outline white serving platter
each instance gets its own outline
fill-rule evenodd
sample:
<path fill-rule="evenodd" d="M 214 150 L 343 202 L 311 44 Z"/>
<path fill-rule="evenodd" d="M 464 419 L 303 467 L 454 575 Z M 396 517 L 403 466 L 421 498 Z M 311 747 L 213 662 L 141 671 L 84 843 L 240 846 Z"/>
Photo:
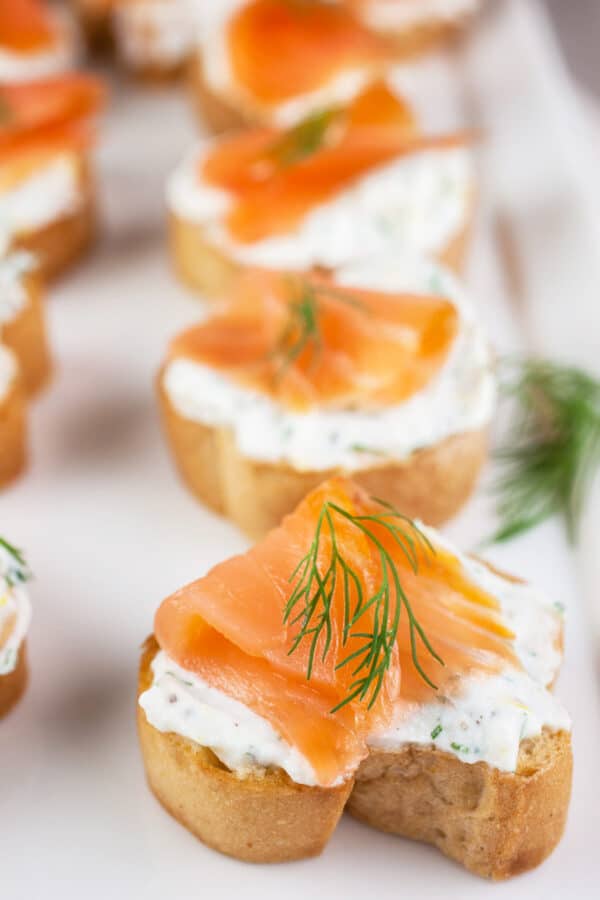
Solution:
<path fill-rule="evenodd" d="M 346 817 L 320 859 L 275 867 L 249 866 L 226 859 L 203 847 L 159 807 L 145 785 L 134 726 L 136 670 L 139 646 L 152 627 L 152 616 L 163 596 L 246 544 L 234 528 L 197 505 L 176 481 L 159 432 L 152 383 L 168 337 L 197 316 L 200 306 L 175 284 L 166 261 L 162 193 L 164 177 L 193 136 L 194 126 L 182 94 L 127 87 L 116 92 L 100 150 L 104 234 L 95 256 L 53 290 L 48 309 L 57 367 L 56 379 L 33 414 L 32 464 L 26 477 L 0 497 L 0 530 L 25 549 L 37 577 L 32 590 L 35 615 L 30 641 L 31 684 L 18 710 L 0 724 L 0 897 L 15 900 L 107 900 L 188 900 L 192 898 L 373 897 L 531 898 L 598 897 L 600 869 L 600 705 L 582 568 L 568 549 L 559 523 L 553 522 L 490 554 L 497 563 L 538 583 L 568 608 L 566 659 L 557 690 L 574 719 L 575 773 L 572 805 L 564 841 L 542 868 L 500 886 L 486 884 L 427 847 L 379 834 Z M 573 160 L 584 160 L 579 137 L 563 107 L 569 89 L 541 10 L 535 0 L 505 0 L 495 5 L 476 33 L 452 55 L 399 75 L 432 119 L 485 124 L 489 138 L 482 155 L 482 196 L 469 285 L 501 353 L 529 347 L 589 359 L 599 319 L 594 307 L 598 269 L 585 179 Z M 492 527 L 489 499 L 482 491 L 448 531 L 467 548 Z M 576 299 L 566 288 L 578 284 Z M 545 288 L 552 302 L 543 307 Z"/>

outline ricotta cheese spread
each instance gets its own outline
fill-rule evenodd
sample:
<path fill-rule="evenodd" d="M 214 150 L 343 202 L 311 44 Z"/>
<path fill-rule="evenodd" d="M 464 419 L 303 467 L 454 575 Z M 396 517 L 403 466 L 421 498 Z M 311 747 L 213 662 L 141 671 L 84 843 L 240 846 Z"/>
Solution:
<path fill-rule="evenodd" d="M 374 748 L 392 751 L 407 743 L 433 745 L 458 757 L 466 763 L 484 762 L 505 772 L 516 770 L 520 741 L 540 735 L 544 727 L 554 731 L 570 729 L 570 720 L 562 705 L 546 688 L 554 679 L 560 663 L 561 611 L 541 593 L 527 584 L 506 580 L 478 561 L 457 553 L 434 530 L 420 526 L 429 538 L 457 555 L 472 583 L 499 599 L 505 623 L 515 632 L 515 651 L 523 670 L 508 666 L 495 675 L 476 674 L 461 679 L 454 690 L 428 704 L 398 704 L 396 717 L 386 731 L 372 736 L 369 743 Z M 315 773 L 307 760 L 277 734 L 268 722 L 243 705 L 211 687 L 200 678 L 177 665 L 161 650 L 152 663 L 153 683 L 139 700 L 150 724 L 161 732 L 174 732 L 212 750 L 227 767 L 243 777 L 250 767 L 280 767 L 298 784 L 317 785 Z"/>
<path fill-rule="evenodd" d="M 197 38 L 195 27 L 196 11 L 194 0 L 138 0 L 138 2 L 117 3 L 113 12 L 118 46 L 124 60 L 134 68 L 155 65 L 159 67 L 172 67 L 184 62 L 189 56 L 196 44 Z"/>
<path fill-rule="evenodd" d="M 446 361 L 428 385 L 403 403 L 377 410 L 317 408 L 302 412 L 288 410 L 268 395 L 237 384 L 225 374 L 192 360 L 176 357 L 166 367 L 162 381 L 169 400 L 181 417 L 211 426 L 232 428 L 240 454 L 262 462 L 285 463 L 304 471 L 323 471 L 333 468 L 355 471 L 394 460 L 402 460 L 418 449 L 436 444 L 453 435 L 487 427 L 495 409 L 496 390 L 490 348 L 457 279 L 438 265 L 423 258 L 405 258 L 398 256 L 372 260 L 369 264 L 349 266 L 337 273 L 337 284 L 373 290 L 438 294 L 448 297 L 458 307 L 461 317 L 460 329 Z"/>
<path fill-rule="evenodd" d="M 452 23 L 467 17 L 475 12 L 480 4 L 480 0 L 370 0 L 366 0 L 361 17 L 369 26 L 377 30 L 407 31 L 412 28 L 431 23 Z"/>
<path fill-rule="evenodd" d="M 202 180 L 200 175 L 203 157 L 210 151 L 211 143 L 205 142 L 172 173 L 167 185 L 167 205 L 177 218 L 202 226 L 204 239 L 240 263 L 277 269 L 307 269 L 313 266 L 337 268 L 351 262 L 403 248 L 417 252 L 435 255 L 441 253 L 467 226 L 474 195 L 475 179 L 472 151 L 465 147 L 429 150 L 408 155 L 376 168 L 329 200 L 317 205 L 302 219 L 293 232 L 274 236 L 250 243 L 241 243 L 233 239 L 223 221 L 233 202 L 232 195 Z"/>
<path fill-rule="evenodd" d="M 73 212 L 81 205 L 82 199 L 78 160 L 74 155 L 65 153 L 52 158 L 32 174 L 9 189 L 0 191 L 0 230 L 12 235 L 42 228 Z"/>
<path fill-rule="evenodd" d="M 0 237 L 0 334 L 1 336 L 2 325 L 13 320 L 23 309 L 26 305 L 28 300 L 27 292 L 23 280 L 24 275 L 35 267 L 35 259 L 31 254 L 22 251 L 10 252 L 3 256 L 2 241 Z"/>
<path fill-rule="evenodd" d="M 15 669 L 18 659 L 19 649 L 27 633 L 31 618 L 31 607 L 28 595 L 24 585 L 24 568 L 4 546 L 0 545 L 0 676 L 8 674 Z M 2 367 L 2 356 L 3 348 L 0 347 L 0 382 Z M 5 630 L 8 634 L 8 638 L 4 639 Z"/>

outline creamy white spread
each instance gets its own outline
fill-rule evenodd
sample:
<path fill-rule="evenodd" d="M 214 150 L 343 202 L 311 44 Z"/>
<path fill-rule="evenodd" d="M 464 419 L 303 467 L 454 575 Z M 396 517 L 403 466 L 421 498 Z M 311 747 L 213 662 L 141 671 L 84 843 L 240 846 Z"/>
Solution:
<path fill-rule="evenodd" d="M 71 67 L 76 57 L 77 42 L 73 24 L 67 13 L 61 10 L 53 10 L 52 14 L 54 18 L 56 35 L 54 41 L 46 48 L 30 52 L 18 52 L 0 44 L 0 83 L 20 82 L 33 80 L 61 72 Z M 12 0 L 1 0 L 8 3 Z"/>
<path fill-rule="evenodd" d="M 125 61 L 134 67 L 141 67 L 152 65 L 169 67 L 178 65 L 187 59 L 197 42 L 195 23 L 196 19 L 196 5 L 194 0 L 137 0 L 136 2 L 119 3 L 113 11 L 117 40 L 120 52 Z"/>
<path fill-rule="evenodd" d="M 232 69 L 227 31 L 232 17 L 243 4 L 243 0 L 221 0 L 217 3 L 205 4 L 203 9 L 198 11 L 200 46 L 204 80 L 212 92 L 267 122 L 284 127 L 291 125 L 313 112 L 327 106 L 347 103 L 359 94 L 364 87 L 374 76 L 377 70 L 373 65 L 356 66 L 338 71 L 325 83 L 315 90 L 299 95 L 277 104 L 262 104 L 237 82 Z"/>
<path fill-rule="evenodd" d="M 426 705 L 399 703 L 394 721 L 384 732 L 373 735 L 369 742 L 374 748 L 394 750 L 407 743 L 434 745 L 469 763 L 482 762 L 506 771 L 515 771 L 521 740 L 539 735 L 544 728 L 555 731 L 570 728 L 570 720 L 562 705 L 547 689 L 556 676 L 561 659 L 560 642 L 562 609 L 530 585 L 506 580 L 478 561 L 459 553 L 432 529 L 420 526 L 435 544 L 455 554 L 472 582 L 498 599 L 504 621 L 515 633 L 514 648 L 523 670 L 508 665 L 496 675 L 476 673 L 459 680 L 452 690 Z M 153 684 L 139 699 L 150 724 L 159 731 L 177 733 L 211 749 L 223 763 L 242 777 L 250 766 L 282 768 L 297 783 L 313 785 L 318 781 L 308 761 L 283 740 L 264 719 L 225 694 L 210 687 L 199 677 L 180 668 L 160 650 L 153 662 Z"/>
<path fill-rule="evenodd" d="M 495 405 L 495 383 L 489 346 L 457 279 L 439 266 L 423 258 L 398 257 L 376 259 L 367 264 L 347 267 L 337 273 L 338 284 L 374 290 L 442 294 L 454 302 L 460 313 L 459 333 L 444 364 L 428 385 L 403 403 L 377 410 L 315 408 L 305 412 L 291 411 L 266 394 L 239 384 L 225 374 L 200 363 L 177 357 L 167 365 L 163 378 L 163 384 L 170 401 L 180 416 L 206 425 L 231 428 L 240 453 L 249 458 L 271 463 L 285 463 L 303 471 L 323 471 L 332 468 L 354 471 L 395 460 L 403 460 L 415 450 L 436 444 L 453 435 L 485 428 L 492 417 Z"/>
<path fill-rule="evenodd" d="M 391 30 L 403 32 L 412 28 L 433 23 L 452 23 L 467 17 L 475 12 L 480 4 L 480 0 L 365 0 L 362 10 L 362 19 L 372 28 L 385 31 Z"/>
<path fill-rule="evenodd" d="M 2 636 L 5 628 L 10 628 L 10 633 L 7 640 L 3 640 L 0 646 L 0 676 L 6 675 L 15 669 L 18 659 L 19 649 L 27 633 L 31 618 L 31 608 L 29 598 L 24 585 L 24 568 L 6 548 L 0 545 L 0 636 Z M 2 350 L 0 346 L 0 379 L 1 381 Z"/>
<path fill-rule="evenodd" d="M 241 777 L 260 768 L 277 767 L 287 772 L 295 782 L 305 784 L 316 784 L 313 769 L 299 751 L 283 740 L 266 720 L 241 703 L 208 685 L 205 681 L 181 668 L 161 650 L 152 661 L 153 686 L 141 696 L 139 701 L 150 723 L 160 731 L 176 733 L 212 750 L 225 765 Z"/>
<path fill-rule="evenodd" d="M 26 305 L 28 300 L 27 290 L 23 280 L 26 273 L 31 271 L 35 264 L 34 257 L 30 254 L 22 251 L 10 252 L 3 256 L 2 245 L 2 240 L 0 237 L 0 335 L 3 324 L 13 320 L 23 309 Z"/>
<path fill-rule="evenodd" d="M 205 142 L 172 173 L 167 186 L 167 201 L 169 208 L 178 218 L 202 226 L 205 240 L 241 263 L 278 269 L 305 269 L 315 266 L 337 268 L 354 261 L 402 249 L 436 255 L 441 252 L 466 228 L 474 193 L 474 172 L 472 152 L 466 147 L 429 150 L 408 155 L 376 168 L 329 200 L 315 206 L 290 233 L 270 237 L 251 243 L 241 243 L 233 239 L 224 223 L 224 217 L 234 201 L 228 192 L 216 189 L 201 178 L 202 159 L 212 147 Z"/>
<path fill-rule="evenodd" d="M 64 153 L 52 158 L 28 177 L 7 190 L 0 191 L 0 229 L 9 234 L 17 234 L 41 228 L 75 211 L 82 203 L 82 192 L 78 161 L 75 155 Z"/>
<path fill-rule="evenodd" d="M 0 343 L 0 403 L 5 399 L 18 373 L 18 364 L 15 356 L 9 349 Z"/>

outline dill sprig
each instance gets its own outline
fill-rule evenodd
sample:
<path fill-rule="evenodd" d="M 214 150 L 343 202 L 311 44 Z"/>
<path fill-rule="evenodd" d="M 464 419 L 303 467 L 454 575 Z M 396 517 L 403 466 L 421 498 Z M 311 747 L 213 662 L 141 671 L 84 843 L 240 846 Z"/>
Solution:
<path fill-rule="evenodd" d="M 397 565 L 375 529 L 383 529 L 392 539 L 415 573 L 419 570 L 419 548 L 426 558 L 435 552 L 427 538 L 412 521 L 381 500 L 375 500 L 383 509 L 378 513 L 354 515 L 335 503 L 327 501 L 322 506 L 311 547 L 289 578 L 294 587 L 285 608 L 284 623 L 299 627 L 289 651 L 291 655 L 304 640 L 309 642 L 307 679 L 311 678 L 320 644 L 322 661 L 326 658 L 332 644 L 332 608 L 338 587 L 342 589 L 343 609 L 342 647 L 351 639 L 357 639 L 363 643 L 337 663 L 336 669 L 354 666 L 347 696 L 331 710 L 332 714 L 356 699 L 367 702 L 370 710 L 379 695 L 392 660 L 403 608 L 408 619 L 412 660 L 421 678 L 432 688 L 436 687 L 424 670 L 419 659 L 419 643 L 443 666 L 443 661 L 432 647 L 415 616 L 410 601 L 403 588 Z M 366 593 L 359 574 L 346 558 L 336 531 L 336 518 L 351 524 L 365 537 L 379 558 L 381 577 L 380 583 L 372 593 Z M 354 631 L 360 619 L 372 609 L 372 631 Z M 329 540 L 330 555 L 324 571 L 321 553 L 324 538 Z"/>
<path fill-rule="evenodd" d="M 564 517 L 570 540 L 575 541 L 586 497 L 600 462 L 600 382 L 580 369 L 543 360 L 508 361 L 500 369 L 500 381 L 503 392 L 513 398 L 517 411 L 506 441 L 497 454 L 501 469 L 500 475 L 493 487 L 500 524 L 490 541 L 505 541 L 525 532 L 558 512 Z"/>
<path fill-rule="evenodd" d="M 323 342 L 319 319 L 321 310 L 320 295 L 339 300 L 365 312 L 367 308 L 355 297 L 328 285 L 315 285 L 304 277 L 290 278 L 290 289 L 293 297 L 289 306 L 289 317 L 280 337 L 274 355 L 281 362 L 276 375 L 277 379 L 282 378 L 287 370 L 307 348 L 312 350 L 313 362 L 317 359 L 322 348 Z"/>
<path fill-rule="evenodd" d="M 287 130 L 282 137 L 276 140 L 270 149 L 269 156 L 281 166 L 285 167 L 297 164 L 317 152 L 326 142 L 330 127 L 338 116 L 340 111 L 336 106 L 312 113 L 295 126 Z"/>
<path fill-rule="evenodd" d="M 21 583 L 24 583 L 31 578 L 31 573 L 22 552 L 11 544 L 5 539 L 0 536 L 0 547 L 4 549 L 9 555 L 10 562 L 8 568 L 4 574 L 4 578 L 10 587 L 14 587 Z"/>

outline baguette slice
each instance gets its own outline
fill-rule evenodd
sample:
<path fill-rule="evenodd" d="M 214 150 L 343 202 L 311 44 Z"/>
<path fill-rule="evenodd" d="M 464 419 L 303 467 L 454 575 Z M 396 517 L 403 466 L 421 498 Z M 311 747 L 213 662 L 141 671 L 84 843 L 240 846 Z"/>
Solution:
<path fill-rule="evenodd" d="M 27 686 L 28 674 L 26 644 L 24 641 L 19 650 L 16 667 L 12 671 L 7 674 L 0 676 L 0 719 L 9 713 L 21 698 Z"/>
<path fill-rule="evenodd" d="M 196 497 L 215 511 L 228 517 L 251 537 L 258 538 L 279 524 L 283 516 L 292 510 L 308 492 L 332 475 L 332 471 L 298 471 L 286 465 L 257 462 L 240 454 L 230 429 L 210 426 L 184 418 L 173 406 L 163 386 L 162 371 L 158 380 L 159 402 L 164 429 L 177 467 L 185 483 Z M 473 431 L 451 437 L 436 445 L 414 452 L 406 461 L 382 464 L 353 473 L 354 480 L 375 496 L 385 497 L 390 503 L 407 515 L 433 525 L 441 524 L 455 514 L 470 496 L 487 455 L 487 431 Z"/>
<path fill-rule="evenodd" d="M 332 788 L 309 787 L 296 784 L 281 770 L 259 770 L 242 778 L 228 770 L 210 750 L 172 733 L 161 733 L 148 723 L 144 711 L 138 704 L 137 714 L 139 738 L 149 786 L 165 809 L 205 844 L 227 855 L 249 862 L 281 862 L 319 855 L 327 843 L 341 816 L 353 782 Z M 138 697 L 152 682 L 151 662 L 159 648 L 154 638 L 150 636 L 143 648 L 139 676 Z"/>
<path fill-rule="evenodd" d="M 183 284 L 195 293 L 199 293 L 206 299 L 220 299 L 228 295 L 236 278 L 242 269 L 242 265 L 213 244 L 207 239 L 204 226 L 184 219 L 171 212 L 168 218 L 168 239 L 170 255 L 176 274 Z M 461 274 L 464 268 L 469 248 L 472 225 L 470 220 L 461 232 L 455 236 L 437 257 L 438 262 L 457 274 Z"/>
<path fill-rule="evenodd" d="M 19 475 L 26 465 L 26 438 L 27 434 L 25 393 L 19 375 L 12 382 L 3 398 L 0 399 L 0 488 L 6 485 Z"/>
<path fill-rule="evenodd" d="M 382 831 L 431 844 L 475 874 L 494 879 L 505 879 L 536 867 L 554 850 L 564 832 L 571 790 L 572 760 L 571 740 L 569 733 L 544 730 L 541 736 L 522 741 L 516 773 L 501 771 L 481 762 L 470 764 L 436 748 L 407 745 L 394 752 L 374 750 L 360 766 L 347 810 L 356 818 Z"/>
<path fill-rule="evenodd" d="M 27 294 L 27 302 L 14 318 L 4 323 L 2 327 L 2 341 L 14 353 L 18 360 L 24 388 L 29 397 L 39 391 L 49 380 L 52 366 L 46 333 L 42 302 L 42 292 L 39 276 L 31 271 L 24 278 L 24 287 Z"/>
<path fill-rule="evenodd" d="M 78 261 L 90 247 L 96 231 L 96 212 L 92 176 L 89 164 L 83 158 L 80 163 L 81 177 L 81 202 L 75 210 L 40 228 L 25 232 L 19 232 L 12 236 L 11 244 L 12 248 L 25 250 L 32 253 L 37 259 L 39 270 L 43 279 L 54 279 Z"/>
<path fill-rule="evenodd" d="M 227 769 L 208 749 L 175 734 L 158 732 L 149 722 L 138 703 L 138 731 L 148 782 L 155 795 L 166 810 L 205 844 L 225 854 L 249 862 L 283 862 L 320 854 L 331 836 L 345 806 L 354 817 L 382 831 L 431 844 L 475 874 L 494 879 L 504 879 L 536 867 L 552 852 L 563 834 L 570 796 L 572 768 L 571 742 L 569 733 L 545 731 L 538 737 L 522 741 L 516 773 L 500 771 L 482 762 L 470 764 L 432 746 L 407 744 L 395 752 L 373 750 L 359 768 L 355 781 L 336 788 L 311 788 L 294 784 L 282 770 L 259 770 L 242 778 Z M 138 697 L 152 682 L 151 662 L 159 648 L 153 636 L 144 645 L 140 667 Z"/>

